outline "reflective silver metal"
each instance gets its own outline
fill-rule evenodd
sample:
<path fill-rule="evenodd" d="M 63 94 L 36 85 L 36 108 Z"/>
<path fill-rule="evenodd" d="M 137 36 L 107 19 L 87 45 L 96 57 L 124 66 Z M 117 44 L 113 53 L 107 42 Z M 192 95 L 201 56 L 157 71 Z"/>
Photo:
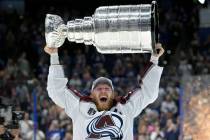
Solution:
<path fill-rule="evenodd" d="M 67 22 L 66 26 L 60 16 L 55 15 L 47 14 L 45 22 L 45 33 L 47 45 L 53 47 L 60 47 L 64 43 L 66 36 L 70 42 L 83 43 L 87 45 L 94 45 L 99 53 L 136 53 L 153 52 L 153 48 L 157 37 L 157 33 L 155 32 L 157 27 L 157 21 L 156 3 L 154 0 L 151 4 L 130 5 L 112 6 L 106 6 L 97 8 L 93 16 L 91 17 L 84 17 L 84 19 L 78 19 L 72 20 Z"/>

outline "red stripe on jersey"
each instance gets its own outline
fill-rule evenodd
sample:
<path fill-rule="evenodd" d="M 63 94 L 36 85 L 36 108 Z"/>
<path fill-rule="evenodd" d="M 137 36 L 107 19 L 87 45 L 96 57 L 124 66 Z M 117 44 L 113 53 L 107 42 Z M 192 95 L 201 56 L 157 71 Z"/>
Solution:
<path fill-rule="evenodd" d="M 149 62 L 145 67 L 143 71 L 140 75 L 141 75 L 141 79 L 143 79 L 150 69 L 153 64 L 152 62 Z M 140 83 L 141 83 L 141 82 L 140 81 Z"/>

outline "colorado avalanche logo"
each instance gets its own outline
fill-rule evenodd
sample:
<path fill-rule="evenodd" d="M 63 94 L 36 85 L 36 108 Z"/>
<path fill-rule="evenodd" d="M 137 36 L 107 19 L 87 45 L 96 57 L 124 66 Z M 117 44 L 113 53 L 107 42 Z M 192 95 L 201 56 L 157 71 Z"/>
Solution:
<path fill-rule="evenodd" d="M 91 139 L 99 139 L 103 137 L 110 137 L 110 139 L 119 140 L 121 140 L 123 138 L 123 134 L 121 130 L 123 123 L 122 118 L 116 114 L 112 114 L 108 115 L 104 114 L 106 115 L 102 115 L 95 118 L 88 124 L 87 129 L 87 133 L 89 134 L 86 140 Z"/>

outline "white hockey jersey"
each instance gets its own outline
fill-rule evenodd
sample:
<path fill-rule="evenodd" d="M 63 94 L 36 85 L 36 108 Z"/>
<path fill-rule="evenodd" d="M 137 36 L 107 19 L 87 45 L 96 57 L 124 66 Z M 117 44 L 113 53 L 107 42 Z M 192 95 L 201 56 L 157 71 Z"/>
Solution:
<path fill-rule="evenodd" d="M 65 109 L 65 111 L 72 120 L 73 124 L 73 140 L 133 140 L 133 122 L 135 117 L 139 115 L 142 110 L 149 104 L 155 101 L 158 96 L 160 78 L 162 73 L 163 68 L 156 65 L 151 62 L 146 69 L 139 88 L 134 91 L 135 92 L 130 92 L 127 96 L 123 97 L 116 97 L 114 106 L 108 111 L 98 111 L 94 103 L 89 96 L 81 96 L 79 92 L 68 87 L 67 84 L 68 80 L 69 79 L 65 78 L 63 69 L 61 65 L 51 65 L 49 69 L 48 81 L 47 86 L 48 93 L 51 99 L 59 106 Z"/>

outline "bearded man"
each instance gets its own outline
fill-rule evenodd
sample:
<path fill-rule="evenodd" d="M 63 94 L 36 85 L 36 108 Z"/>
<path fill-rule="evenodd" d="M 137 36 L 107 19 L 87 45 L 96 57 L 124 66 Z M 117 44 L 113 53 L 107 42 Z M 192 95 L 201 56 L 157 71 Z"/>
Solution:
<path fill-rule="evenodd" d="M 45 46 L 44 51 L 50 55 L 50 64 L 47 87 L 48 93 L 50 98 L 59 106 L 64 109 L 67 115 L 72 119 L 73 125 L 73 140 L 133 140 L 133 126 L 134 118 L 138 116 L 145 107 L 149 104 L 155 101 L 158 96 L 159 86 L 161 76 L 163 68 L 158 66 L 158 60 L 160 56 L 165 52 L 160 43 L 157 42 L 156 47 L 158 53 L 152 54 L 150 61 L 148 65 L 145 69 L 145 71 L 139 84 L 139 88 L 129 93 L 125 96 L 116 96 L 114 93 L 114 88 L 111 80 L 105 77 L 100 77 L 95 80 L 92 85 L 91 92 L 90 96 L 82 96 L 78 91 L 71 88 L 67 86 L 68 80 L 64 75 L 63 69 L 59 62 L 58 48 L 49 47 Z"/>

